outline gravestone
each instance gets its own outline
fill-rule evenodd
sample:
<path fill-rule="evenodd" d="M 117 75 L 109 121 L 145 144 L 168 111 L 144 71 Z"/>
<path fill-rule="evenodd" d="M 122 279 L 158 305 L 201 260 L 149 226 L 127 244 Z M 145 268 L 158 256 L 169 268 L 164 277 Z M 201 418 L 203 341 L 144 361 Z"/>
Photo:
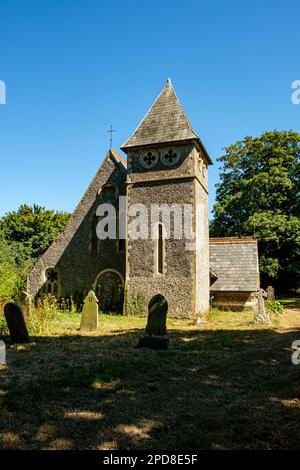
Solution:
<path fill-rule="evenodd" d="M 166 335 L 166 320 L 168 309 L 168 304 L 166 298 L 159 294 L 152 298 L 149 304 L 148 311 L 148 319 L 146 329 L 146 334 L 150 336 L 162 336 Z"/>
<path fill-rule="evenodd" d="M 268 286 L 266 290 L 267 295 L 267 299 L 268 301 L 272 301 L 275 300 L 275 291 L 273 287 L 272 286 Z"/>
<path fill-rule="evenodd" d="M 86 297 L 84 301 L 82 314 L 81 319 L 80 330 L 85 331 L 98 331 L 98 300 L 93 290 L 91 290 Z"/>
<path fill-rule="evenodd" d="M 4 313 L 7 324 L 9 330 L 11 341 L 14 343 L 25 343 L 29 342 L 29 337 L 28 332 L 24 318 L 23 313 L 19 305 L 14 302 L 10 302 L 5 305 L 4 309 Z"/>
<path fill-rule="evenodd" d="M 266 312 L 265 308 L 264 301 L 267 297 L 267 292 L 262 289 L 258 289 L 256 293 L 256 296 L 258 300 L 258 309 L 255 313 L 254 317 L 254 321 L 255 323 L 264 324 L 270 324 L 270 320 L 269 316 Z"/>
<path fill-rule="evenodd" d="M 168 304 L 166 298 L 159 294 L 154 296 L 150 302 L 148 308 L 148 319 L 145 334 L 145 336 L 140 339 L 137 347 L 140 348 L 144 347 L 149 348 L 156 350 L 167 349 L 169 345 L 169 339 L 162 337 L 166 335 L 166 320 L 168 309 Z"/>
<path fill-rule="evenodd" d="M 4 342 L 5 341 L 0 341 L 0 365 L 6 365 L 6 346 Z"/>

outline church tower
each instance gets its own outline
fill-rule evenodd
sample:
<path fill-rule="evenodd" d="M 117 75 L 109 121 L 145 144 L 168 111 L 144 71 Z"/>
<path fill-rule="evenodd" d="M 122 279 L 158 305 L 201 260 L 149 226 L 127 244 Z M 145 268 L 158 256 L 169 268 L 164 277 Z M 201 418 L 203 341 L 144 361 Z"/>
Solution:
<path fill-rule="evenodd" d="M 193 129 L 177 97 L 169 79 L 166 85 L 132 136 L 123 144 L 122 149 L 127 155 L 128 164 L 127 181 L 127 239 L 126 262 L 126 296 L 128 304 L 135 305 L 143 298 L 148 306 L 152 298 L 158 294 L 164 296 L 168 303 L 170 316 L 183 317 L 190 317 L 209 310 L 209 244 L 208 221 L 208 173 L 207 168 L 212 162 L 201 141 Z M 147 210 L 147 233 L 140 237 L 132 237 L 131 228 L 134 214 L 139 207 L 141 211 Z M 191 230 L 194 236 L 191 240 Z"/>

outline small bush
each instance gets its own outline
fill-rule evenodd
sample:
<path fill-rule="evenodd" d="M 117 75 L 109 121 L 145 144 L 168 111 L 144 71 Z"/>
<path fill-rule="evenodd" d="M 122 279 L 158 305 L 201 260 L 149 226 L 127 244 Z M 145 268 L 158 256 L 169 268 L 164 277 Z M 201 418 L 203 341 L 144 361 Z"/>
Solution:
<path fill-rule="evenodd" d="M 0 339 L 2 335 L 3 336 L 7 336 L 9 333 L 6 321 L 3 313 L 3 309 L 1 309 L 0 314 Z"/>
<path fill-rule="evenodd" d="M 50 334 L 53 327 L 53 322 L 62 320 L 65 314 L 74 314 L 78 312 L 72 299 L 62 299 L 58 300 L 52 295 L 47 295 L 37 300 L 36 304 L 32 305 L 30 309 L 26 306 L 22 306 L 22 310 L 24 314 L 26 325 L 30 336 L 45 336 Z M 0 303 L 0 336 L 7 336 L 9 333 L 3 311 L 4 306 L 6 302 L 5 301 L 1 307 Z"/>
<path fill-rule="evenodd" d="M 50 321 L 57 318 L 59 315 L 59 309 L 57 303 L 57 299 L 50 295 L 48 295 L 37 301 L 36 305 L 32 306 L 30 310 L 26 315 L 26 321 L 29 332 L 29 334 L 35 336 L 42 335 L 46 335 L 50 333 Z"/>
<path fill-rule="evenodd" d="M 129 298 L 127 290 L 125 290 L 125 311 L 126 315 L 131 316 L 144 316 L 146 308 L 146 299 L 143 293 L 139 292 L 136 295 L 132 295 L 130 299 Z"/>
<path fill-rule="evenodd" d="M 265 306 L 266 310 L 269 315 L 274 315 L 276 316 L 282 313 L 283 313 L 283 306 L 280 302 L 276 300 L 271 300 L 273 301 L 265 301 Z"/>
<path fill-rule="evenodd" d="M 49 294 L 38 300 L 36 304 L 31 308 L 26 317 L 27 327 L 28 325 L 29 334 L 35 336 L 44 336 L 51 333 L 51 325 L 53 321 L 61 321 L 64 315 L 67 313 L 71 314 L 78 313 L 76 306 L 72 299 L 61 299 L 57 300 L 55 296 Z"/>
<path fill-rule="evenodd" d="M 203 315 L 201 315 L 201 317 L 204 321 L 208 322 L 212 322 L 217 316 L 218 318 L 220 313 L 221 313 L 217 308 L 213 307 L 212 307 Z"/>

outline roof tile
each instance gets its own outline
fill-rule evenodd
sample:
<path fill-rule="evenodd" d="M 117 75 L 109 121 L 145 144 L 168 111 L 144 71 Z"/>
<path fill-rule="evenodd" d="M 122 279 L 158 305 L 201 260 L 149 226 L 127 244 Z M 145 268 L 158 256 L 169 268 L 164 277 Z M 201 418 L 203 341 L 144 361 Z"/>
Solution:
<path fill-rule="evenodd" d="M 122 149 L 138 146 L 176 141 L 195 139 L 199 139 L 192 127 L 177 97 L 170 80 L 169 79 L 166 85 L 138 127 L 130 138 L 123 144 Z"/>

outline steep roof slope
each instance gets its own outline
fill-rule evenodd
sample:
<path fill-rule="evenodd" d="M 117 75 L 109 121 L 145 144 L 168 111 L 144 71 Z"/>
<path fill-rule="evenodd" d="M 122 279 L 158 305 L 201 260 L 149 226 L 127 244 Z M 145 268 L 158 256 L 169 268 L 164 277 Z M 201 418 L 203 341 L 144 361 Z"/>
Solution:
<path fill-rule="evenodd" d="M 209 242 L 210 258 L 210 266 L 217 278 L 211 286 L 211 291 L 255 291 L 259 286 L 258 246 L 256 239 L 248 238 L 226 237 L 224 238 L 210 238 Z"/>
<path fill-rule="evenodd" d="M 30 273 L 27 280 L 27 291 L 29 295 L 36 295 L 42 284 L 42 272 L 48 267 L 55 267 L 67 249 L 71 241 L 78 231 L 81 225 L 87 220 L 89 213 L 97 201 L 97 195 L 102 186 L 107 183 L 113 183 L 125 185 L 126 175 L 126 160 L 122 157 L 114 150 L 110 148 L 104 160 L 81 199 L 75 210 L 64 231 L 57 237 L 40 258 Z"/>
<path fill-rule="evenodd" d="M 131 137 L 122 145 L 121 149 L 123 150 L 135 147 L 161 143 L 166 143 L 191 140 L 197 140 L 204 151 L 209 163 L 212 163 L 211 160 L 198 136 L 192 127 L 186 114 L 175 92 L 170 80 L 168 80 L 166 85 L 154 103 Z"/>

